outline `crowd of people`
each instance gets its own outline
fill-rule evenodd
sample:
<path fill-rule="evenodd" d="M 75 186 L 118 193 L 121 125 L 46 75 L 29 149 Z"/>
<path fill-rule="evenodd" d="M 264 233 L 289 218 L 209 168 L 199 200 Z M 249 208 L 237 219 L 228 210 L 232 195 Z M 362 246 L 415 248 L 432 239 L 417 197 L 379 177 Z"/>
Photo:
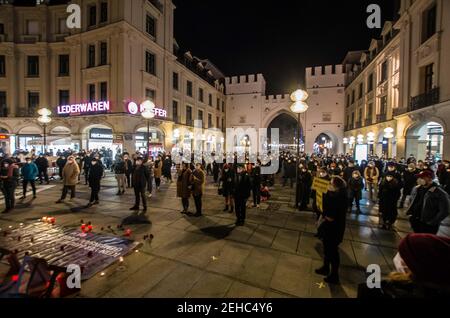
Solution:
<path fill-rule="evenodd" d="M 130 211 L 141 211 L 145 214 L 148 210 L 148 199 L 160 190 L 162 178 L 168 184 L 172 183 L 172 176 L 176 174 L 176 196 L 181 199 L 181 213 L 194 217 L 203 217 L 203 197 L 208 175 L 217 189 L 217 195 L 223 197 L 224 203 L 223 212 L 236 213 L 236 226 L 244 226 L 248 208 L 260 208 L 261 203 L 270 199 L 270 190 L 278 176 L 282 187 L 295 187 L 295 205 L 301 212 L 310 210 L 316 213 L 318 226 L 317 237 L 322 240 L 324 248 L 324 265 L 315 272 L 326 277 L 327 283 L 339 283 L 339 246 L 343 240 L 346 227 L 346 217 L 348 213 L 362 214 L 361 201 L 366 198 L 371 210 L 378 204 L 380 227 L 384 230 L 393 230 L 398 216 L 398 209 L 407 207 L 405 211 L 409 217 L 413 232 L 450 238 L 450 161 L 416 160 L 413 156 L 396 160 L 373 156 L 359 163 L 348 155 L 335 155 L 331 156 L 303 154 L 299 157 L 288 152 L 280 153 L 277 175 L 262 175 L 262 167 L 272 165 L 271 161 L 263 163 L 258 159 L 255 163 L 239 163 L 235 154 L 234 160 L 215 160 L 213 155 L 212 162 L 186 163 L 176 164 L 169 153 L 159 153 L 148 156 L 144 153 L 131 153 L 118 151 L 112 162 L 107 149 L 77 152 L 69 151 L 60 152 L 55 164 L 63 186 L 60 199 L 56 203 L 64 203 L 70 191 L 70 199 L 76 198 L 76 186 L 83 182 L 91 188 L 91 194 L 87 208 L 100 204 L 99 194 L 102 180 L 108 171 L 113 174 L 117 183 L 117 196 L 123 195 L 131 188 L 136 199 Z M 46 155 L 31 153 L 24 158 L 4 156 L 0 163 L 0 178 L 6 209 L 3 213 L 10 213 L 15 208 L 15 190 L 21 178 L 23 189 L 22 201 L 27 197 L 27 187 L 31 185 L 33 198 L 36 198 L 36 182 L 47 184 L 51 181 L 47 172 L 52 165 Z M 326 182 L 328 186 L 319 205 L 317 190 L 312 186 L 316 178 Z M 195 213 L 189 212 L 191 197 L 195 206 Z"/>

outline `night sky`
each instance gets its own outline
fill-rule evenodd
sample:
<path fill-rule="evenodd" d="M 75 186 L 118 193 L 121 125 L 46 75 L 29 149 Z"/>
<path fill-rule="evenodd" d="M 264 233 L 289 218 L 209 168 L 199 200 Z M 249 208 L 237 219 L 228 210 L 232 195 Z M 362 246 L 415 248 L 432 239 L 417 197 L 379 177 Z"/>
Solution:
<path fill-rule="evenodd" d="M 398 10 L 397 0 L 287 0 L 283 1 L 253 0 L 172 0 L 177 7 L 175 21 L 175 36 L 182 50 L 190 50 L 196 57 L 209 59 L 227 76 L 263 73 L 266 79 L 268 93 L 287 93 L 304 84 L 304 68 L 310 66 L 341 63 L 349 50 L 367 50 L 373 37 L 379 37 L 381 29 L 369 30 L 366 25 L 366 20 L 369 15 L 365 10 L 370 3 L 379 4 L 382 9 L 382 24 L 388 20 L 392 20 Z"/>

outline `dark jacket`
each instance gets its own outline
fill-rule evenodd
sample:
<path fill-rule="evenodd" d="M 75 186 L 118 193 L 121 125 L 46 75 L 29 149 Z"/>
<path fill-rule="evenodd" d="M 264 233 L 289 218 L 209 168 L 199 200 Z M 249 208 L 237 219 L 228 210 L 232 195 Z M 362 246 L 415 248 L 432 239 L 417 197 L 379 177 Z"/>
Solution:
<path fill-rule="evenodd" d="M 42 156 L 39 156 L 35 161 L 35 163 L 37 167 L 40 171 L 43 171 L 49 167 L 49 164 L 48 159 Z"/>
<path fill-rule="evenodd" d="M 347 181 L 351 178 L 354 171 L 359 169 L 355 166 L 351 167 L 347 167 L 343 169 L 343 177 L 345 181 Z"/>
<path fill-rule="evenodd" d="M 390 183 L 385 179 L 380 183 L 379 190 L 379 209 L 381 213 L 389 213 L 393 211 L 391 210 L 396 210 L 397 203 L 400 197 L 401 193 L 401 189 L 398 180 L 394 178 Z"/>
<path fill-rule="evenodd" d="M 205 180 L 205 173 L 203 170 L 199 170 L 195 169 L 192 173 L 191 179 L 192 189 L 192 193 L 194 196 L 198 196 L 203 194 L 204 190 Z"/>
<path fill-rule="evenodd" d="M 417 169 L 412 172 L 408 171 L 410 170 L 405 170 L 402 174 L 402 178 L 404 187 L 403 194 L 406 195 L 410 195 L 412 191 L 417 185 L 417 179 L 416 175 L 420 172 Z"/>
<path fill-rule="evenodd" d="M 29 181 L 34 181 L 37 177 L 39 173 L 39 171 L 37 165 L 34 163 L 29 163 L 31 164 L 26 164 L 21 168 L 21 172 L 24 180 Z"/>
<path fill-rule="evenodd" d="M 57 165 L 60 169 L 64 168 L 65 164 L 66 166 L 67 160 L 68 159 L 58 158 L 56 162 Z"/>
<path fill-rule="evenodd" d="M 91 188 L 95 188 L 99 189 L 100 187 L 101 180 L 103 176 L 104 172 L 104 169 L 102 165 L 98 163 L 94 165 L 91 165 L 91 167 L 89 170 L 89 174 L 88 179 L 89 185 Z"/>
<path fill-rule="evenodd" d="M 125 174 L 125 165 L 124 161 L 117 161 L 114 166 L 114 172 L 116 175 Z"/>
<path fill-rule="evenodd" d="M 129 160 L 124 160 L 125 172 L 125 174 L 129 175 L 130 174 L 133 172 L 133 165 L 132 160 L 128 159 Z"/>
<path fill-rule="evenodd" d="M 234 198 L 238 200 L 241 199 L 247 200 L 250 196 L 251 190 L 251 183 L 250 178 L 247 172 L 243 172 L 240 174 L 236 173 L 234 177 Z"/>
<path fill-rule="evenodd" d="M 416 218 L 422 222 L 431 226 L 436 226 L 440 225 L 442 221 L 446 219 L 449 215 L 450 207 L 450 201 L 449 196 L 442 188 L 435 184 L 433 184 L 427 191 L 424 197 L 423 204 L 420 215 L 414 215 L 414 211 L 412 211 L 412 207 L 415 205 L 415 201 L 418 199 L 417 192 L 420 187 L 414 188 L 411 195 L 411 203 L 409 208 L 407 214 L 413 216 L 411 217 Z"/>
<path fill-rule="evenodd" d="M 235 173 L 234 170 L 230 169 L 229 169 L 227 173 L 225 170 L 222 170 L 222 174 L 221 179 L 224 196 L 226 196 L 233 195 L 235 188 L 235 186 L 233 182 Z"/>
<path fill-rule="evenodd" d="M 135 166 L 132 177 L 133 183 L 133 187 L 136 189 L 145 189 L 147 185 L 147 181 L 149 177 L 149 172 L 147 168 L 143 165 L 139 165 L 141 166 Z"/>
<path fill-rule="evenodd" d="M 361 198 L 362 196 L 362 190 L 364 187 L 363 179 L 364 178 L 360 177 L 356 179 L 352 177 L 349 178 L 347 183 L 348 189 L 348 191 L 352 193 L 357 195 L 357 197 Z"/>
<path fill-rule="evenodd" d="M 323 240 L 327 240 L 338 244 L 342 243 L 346 227 L 346 217 L 348 209 L 348 201 L 347 196 L 346 189 L 342 189 L 335 192 L 328 191 L 323 197 L 323 217 L 328 217 L 334 221 L 330 221 L 326 220 L 321 223 L 319 230 L 320 236 Z"/>
<path fill-rule="evenodd" d="M 260 188 L 261 184 L 261 167 L 257 166 L 256 166 L 252 169 L 251 174 L 251 183 L 253 188 Z"/>
<path fill-rule="evenodd" d="M 190 198 L 192 192 L 191 181 L 192 170 L 191 169 L 187 169 L 185 170 L 180 170 L 179 173 L 177 181 L 177 197 L 182 198 Z"/>

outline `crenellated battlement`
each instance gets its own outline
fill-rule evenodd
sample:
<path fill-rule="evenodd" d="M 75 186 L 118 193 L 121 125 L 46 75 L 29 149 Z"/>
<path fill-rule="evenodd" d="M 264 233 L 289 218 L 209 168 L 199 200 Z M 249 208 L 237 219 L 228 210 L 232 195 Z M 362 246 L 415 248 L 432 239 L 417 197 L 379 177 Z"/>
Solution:
<path fill-rule="evenodd" d="M 346 74 L 344 66 L 340 64 L 336 65 L 331 65 L 311 67 L 306 68 L 306 83 L 307 89 L 316 88 L 323 88 L 338 87 L 345 86 L 345 76 Z"/>
<path fill-rule="evenodd" d="M 241 94 L 249 94 L 258 93 L 264 95 L 265 93 L 266 83 L 263 74 L 258 74 L 242 75 L 238 76 L 228 77 L 225 78 L 225 82 L 227 93 L 228 95 Z"/>
<path fill-rule="evenodd" d="M 290 101 L 290 95 L 288 94 L 281 95 L 281 94 L 279 95 L 271 95 L 265 96 L 264 102 L 267 104 L 278 103 L 284 103 Z"/>
<path fill-rule="evenodd" d="M 310 67 L 306 68 L 306 77 L 316 77 L 320 76 L 339 75 L 343 75 L 345 74 L 345 70 L 343 66 L 344 65 L 339 64 L 337 65 L 330 65 L 322 66 Z"/>
<path fill-rule="evenodd" d="M 230 77 L 226 77 L 225 80 L 226 85 L 230 85 L 249 84 L 256 83 L 265 82 L 264 76 L 261 74 L 251 74 L 247 75 L 243 75 Z"/>

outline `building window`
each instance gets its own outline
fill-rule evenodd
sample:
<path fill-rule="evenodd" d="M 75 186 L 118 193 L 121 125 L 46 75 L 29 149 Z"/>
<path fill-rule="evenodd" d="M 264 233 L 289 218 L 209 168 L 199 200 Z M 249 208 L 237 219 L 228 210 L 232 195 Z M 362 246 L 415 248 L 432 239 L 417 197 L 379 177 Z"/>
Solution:
<path fill-rule="evenodd" d="M 367 117 L 367 121 L 372 122 L 373 114 L 373 103 L 369 103 L 366 116 Z"/>
<path fill-rule="evenodd" d="M 6 92 L 2 91 L 0 91 L 0 117 L 6 117 L 8 116 L 7 111 L 6 96 Z"/>
<path fill-rule="evenodd" d="M 225 112 L 225 101 L 222 101 L 222 112 Z"/>
<path fill-rule="evenodd" d="M 174 100 L 172 104 L 173 120 L 176 123 L 178 123 L 178 102 Z"/>
<path fill-rule="evenodd" d="M 435 3 L 434 5 L 425 11 L 423 12 L 422 19 L 422 43 L 423 43 L 433 36 L 436 32 L 436 24 L 437 8 Z"/>
<path fill-rule="evenodd" d="M 424 89 L 424 93 L 426 93 L 430 92 L 433 88 L 433 79 L 434 75 L 433 68 L 434 64 L 433 63 L 424 67 L 424 80 L 423 85 Z"/>
<path fill-rule="evenodd" d="M 94 102 L 96 99 L 96 93 L 95 84 L 89 84 L 88 87 L 88 98 L 89 102 Z"/>
<path fill-rule="evenodd" d="M 0 77 L 5 77 L 6 75 L 6 60 L 4 55 L 0 55 Z"/>
<path fill-rule="evenodd" d="M 347 99 L 346 106 L 349 107 L 350 105 L 350 94 L 347 95 Z"/>
<path fill-rule="evenodd" d="M 28 56 L 28 77 L 39 77 L 39 56 Z"/>
<path fill-rule="evenodd" d="M 68 33 L 67 23 L 67 19 L 63 18 L 64 19 L 59 19 L 59 34 L 64 34 Z"/>
<path fill-rule="evenodd" d="M 107 58 L 108 54 L 107 43 L 105 42 L 101 42 L 100 45 L 100 65 L 106 65 L 107 63 Z"/>
<path fill-rule="evenodd" d="M 193 97 L 193 83 L 191 81 L 187 81 L 187 85 L 186 89 L 187 87 L 186 92 L 187 96 L 192 97 Z"/>
<path fill-rule="evenodd" d="M 0 23 L 0 34 L 3 34 L 1 35 L 5 34 L 4 28 L 4 24 L 2 23 Z"/>
<path fill-rule="evenodd" d="M 31 20 L 29 21 L 27 21 L 27 35 L 39 35 L 39 21 Z"/>
<path fill-rule="evenodd" d="M 153 75 L 156 75 L 155 60 L 155 55 L 147 51 L 146 52 L 146 72 Z"/>
<path fill-rule="evenodd" d="M 381 66 L 381 83 L 385 83 L 383 82 L 387 81 L 388 75 L 388 61 L 385 61 Z"/>
<path fill-rule="evenodd" d="M 356 113 L 352 112 L 351 117 L 351 123 L 350 123 L 353 129 L 355 122 L 355 114 Z"/>
<path fill-rule="evenodd" d="M 89 16 L 88 25 L 89 27 L 94 26 L 96 25 L 97 21 L 97 10 L 96 5 L 92 5 L 88 7 Z"/>
<path fill-rule="evenodd" d="M 28 106 L 29 114 L 34 114 L 38 108 L 39 106 L 39 93 L 37 92 L 28 92 Z"/>
<path fill-rule="evenodd" d="M 363 83 L 361 83 L 360 82 L 359 87 L 358 99 L 362 99 L 363 95 Z"/>
<path fill-rule="evenodd" d="M 225 122 L 224 118 L 222 118 L 221 123 L 222 130 L 223 129 L 225 129 Z"/>
<path fill-rule="evenodd" d="M 107 82 L 101 82 L 100 85 L 100 100 L 103 101 L 107 101 L 108 99 L 108 93 Z"/>
<path fill-rule="evenodd" d="M 70 95 L 69 90 L 59 90 L 59 105 L 63 106 L 68 105 L 69 105 L 70 101 Z"/>
<path fill-rule="evenodd" d="M 371 73 L 368 78 L 368 81 L 367 86 L 368 84 L 367 91 L 368 93 L 372 91 L 373 89 L 373 81 L 374 75 L 375 74 Z"/>
<path fill-rule="evenodd" d="M 220 128 L 220 118 L 218 117 L 216 117 L 216 128 Z"/>
<path fill-rule="evenodd" d="M 69 55 L 59 55 L 59 76 L 69 76 L 70 64 L 70 59 Z"/>
<path fill-rule="evenodd" d="M 89 45 L 88 48 L 88 67 L 95 67 L 95 45 Z"/>
<path fill-rule="evenodd" d="M 155 20 L 151 15 L 147 14 L 146 17 L 146 33 L 154 37 L 156 37 L 156 25 Z"/>
<path fill-rule="evenodd" d="M 100 19 L 100 23 L 102 23 L 107 22 L 108 18 L 108 4 L 107 2 L 103 2 L 101 3 Z"/>
<path fill-rule="evenodd" d="M 380 103 L 380 110 L 379 114 L 382 115 L 386 114 L 387 110 L 387 96 L 383 96 L 382 98 L 381 96 Z"/>
<path fill-rule="evenodd" d="M 186 106 L 186 123 L 187 125 L 191 125 L 193 124 L 192 119 L 192 107 L 190 106 Z"/>
<path fill-rule="evenodd" d="M 216 103 L 216 109 L 219 110 L 220 108 L 220 98 L 217 98 Z"/>
<path fill-rule="evenodd" d="M 202 122 L 202 127 L 203 125 L 203 120 L 204 120 L 203 116 L 203 112 L 202 110 L 198 110 L 198 116 L 197 120 L 201 120 Z"/>
<path fill-rule="evenodd" d="M 201 88 L 199 88 L 199 101 L 203 103 L 204 101 L 204 90 Z"/>
<path fill-rule="evenodd" d="M 355 101 L 355 90 L 352 90 L 352 94 L 351 103 L 352 105 Z"/>
<path fill-rule="evenodd" d="M 212 106 L 212 94 L 209 94 L 209 98 L 208 105 L 211 106 Z"/>
<path fill-rule="evenodd" d="M 156 91 L 152 89 L 146 89 L 146 91 L 145 95 L 147 100 L 150 100 L 154 102 L 156 99 Z"/>
<path fill-rule="evenodd" d="M 175 72 L 173 74 L 173 89 L 178 91 L 179 89 L 179 74 Z"/>
<path fill-rule="evenodd" d="M 213 128 L 212 115 L 210 114 L 208 114 L 208 128 Z"/>

